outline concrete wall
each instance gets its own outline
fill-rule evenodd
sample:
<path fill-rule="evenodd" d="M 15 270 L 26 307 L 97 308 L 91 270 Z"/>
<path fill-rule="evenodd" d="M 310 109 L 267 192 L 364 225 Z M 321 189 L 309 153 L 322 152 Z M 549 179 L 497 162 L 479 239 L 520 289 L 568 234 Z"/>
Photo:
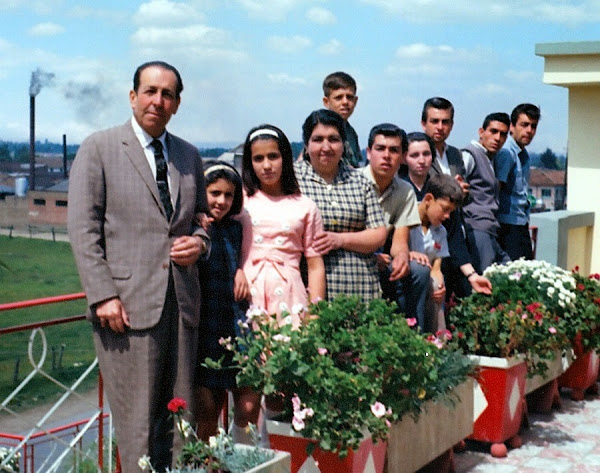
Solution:
<path fill-rule="evenodd" d="M 59 204 L 67 202 L 67 193 L 63 192 L 33 191 L 28 192 L 28 209 L 29 223 L 32 225 L 45 225 L 66 228 L 67 216 L 67 207 Z M 42 200 L 45 205 L 40 205 Z"/>
<path fill-rule="evenodd" d="M 11 226 L 26 228 L 29 222 L 28 217 L 28 203 L 26 197 L 21 197 L 7 196 L 4 200 L 0 200 L 0 226 Z"/>

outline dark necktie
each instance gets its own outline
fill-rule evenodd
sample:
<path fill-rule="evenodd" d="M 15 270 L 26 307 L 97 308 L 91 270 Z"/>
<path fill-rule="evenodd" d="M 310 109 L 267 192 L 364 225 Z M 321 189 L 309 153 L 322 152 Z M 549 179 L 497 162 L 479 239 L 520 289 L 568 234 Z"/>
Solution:
<path fill-rule="evenodd" d="M 156 166 L 156 180 L 158 187 L 160 198 L 166 212 L 167 220 L 170 220 L 173 210 L 169 189 L 167 175 L 167 163 L 164 157 L 162 144 L 159 139 L 154 139 L 151 144 L 154 149 L 154 154 Z"/>

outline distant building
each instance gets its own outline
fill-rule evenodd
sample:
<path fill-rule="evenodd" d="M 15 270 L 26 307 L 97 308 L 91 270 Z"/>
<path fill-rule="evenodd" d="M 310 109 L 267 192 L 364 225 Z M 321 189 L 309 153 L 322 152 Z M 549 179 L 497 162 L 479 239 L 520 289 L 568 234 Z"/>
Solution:
<path fill-rule="evenodd" d="M 222 160 L 235 167 L 241 174 L 242 166 L 242 162 L 244 143 L 238 145 L 230 150 L 220 155 L 216 160 Z"/>
<path fill-rule="evenodd" d="M 533 211 L 561 210 L 564 209 L 566 204 L 565 199 L 566 192 L 565 183 L 565 170 L 552 170 L 540 168 L 531 168 L 529 186 L 529 193 L 534 196 L 536 200 L 536 204 Z"/>
<path fill-rule="evenodd" d="M 33 225 L 62 227 L 66 228 L 67 218 L 67 209 L 68 203 L 67 199 L 68 193 L 68 180 L 63 180 L 57 184 L 48 188 L 41 190 L 28 191 L 28 208 L 29 224 Z"/>

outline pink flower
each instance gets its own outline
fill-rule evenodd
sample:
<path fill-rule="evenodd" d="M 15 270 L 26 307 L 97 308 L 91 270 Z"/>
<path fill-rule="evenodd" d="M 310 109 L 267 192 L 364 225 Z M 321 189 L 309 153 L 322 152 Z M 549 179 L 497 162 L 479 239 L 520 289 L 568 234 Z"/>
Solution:
<path fill-rule="evenodd" d="M 417 323 L 417 319 L 413 317 L 409 318 L 407 318 L 406 321 L 409 327 L 412 327 L 416 325 Z"/>
<path fill-rule="evenodd" d="M 293 419 L 292 420 L 292 424 L 293 428 L 297 431 L 300 431 L 304 429 L 305 428 L 305 424 L 303 420 L 294 415 Z"/>
<path fill-rule="evenodd" d="M 294 412 L 299 411 L 301 407 L 301 401 L 299 397 L 295 394 L 292 398 L 292 404 Z"/>
<path fill-rule="evenodd" d="M 528 318 L 528 317 L 527 313 L 522 313 L 524 314 L 520 317 L 524 320 Z"/>
<path fill-rule="evenodd" d="M 325 355 L 329 352 L 328 351 L 326 348 L 320 347 L 322 348 L 318 348 L 318 351 L 319 355 Z"/>
<path fill-rule="evenodd" d="M 386 407 L 381 402 L 377 401 L 370 407 L 372 413 L 378 418 L 379 418 L 383 417 L 386 413 Z"/>
<path fill-rule="evenodd" d="M 426 340 L 432 343 L 439 349 L 443 348 L 443 344 L 442 340 L 441 340 L 434 335 L 429 335 Z"/>
<path fill-rule="evenodd" d="M 554 327 L 551 327 L 548 329 L 550 333 L 555 334 L 557 331 L 558 330 Z"/>

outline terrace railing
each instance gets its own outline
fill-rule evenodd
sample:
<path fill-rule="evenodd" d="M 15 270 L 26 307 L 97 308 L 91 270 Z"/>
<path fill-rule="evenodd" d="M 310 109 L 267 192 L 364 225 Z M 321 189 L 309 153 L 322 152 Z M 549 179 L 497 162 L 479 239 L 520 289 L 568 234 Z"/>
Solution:
<path fill-rule="evenodd" d="M 79 315 L 40 322 L 0 328 L 0 337 L 10 333 L 31 331 L 28 342 L 28 358 L 32 370 L 0 404 L 0 413 L 7 413 L 22 420 L 21 433 L 3 432 L 0 426 L 0 445 L 8 449 L 8 453 L 0 457 L 0 471 L 11 471 L 6 467 L 17 458 L 21 473 L 70 471 L 77 472 L 84 461 L 95 466 L 99 472 L 111 471 L 109 466 L 113 464 L 112 429 L 110 415 L 104 412 L 102 377 L 98 373 L 98 392 L 97 405 L 91 405 L 87 402 L 92 411 L 80 415 L 85 418 L 70 421 L 57 427 L 47 427 L 48 420 L 63 407 L 69 398 L 86 399 L 76 390 L 87 377 L 93 376 L 98 363 L 96 358 L 71 385 L 66 385 L 45 369 L 48 352 L 45 330 L 49 327 L 81 321 L 86 316 Z M 12 400 L 36 378 L 42 377 L 50 381 L 60 388 L 62 395 L 39 419 L 17 411 L 10 407 Z M 86 298 L 84 293 L 73 294 L 4 304 L 0 304 L 0 316 L 6 311 L 75 300 Z M 95 439 L 96 448 L 86 448 L 86 444 L 93 444 L 89 439 Z M 108 439 L 105 439 L 105 420 L 108 420 Z M 105 469 L 105 444 L 107 448 L 107 469 Z"/>

